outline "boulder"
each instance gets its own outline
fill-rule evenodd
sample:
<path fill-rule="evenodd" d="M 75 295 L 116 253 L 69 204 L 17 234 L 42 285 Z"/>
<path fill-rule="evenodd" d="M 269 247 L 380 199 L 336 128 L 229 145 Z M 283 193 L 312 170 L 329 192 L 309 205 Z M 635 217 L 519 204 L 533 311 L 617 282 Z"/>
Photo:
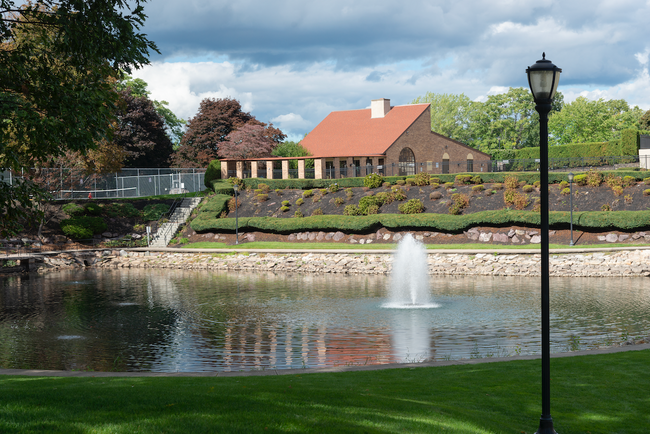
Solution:
<path fill-rule="evenodd" d="M 345 236 L 345 234 L 339 231 L 337 231 L 333 236 L 332 238 L 334 241 L 338 241 L 342 240 Z"/>
<path fill-rule="evenodd" d="M 605 241 L 612 243 L 614 243 L 618 241 L 618 236 L 615 234 L 609 234 L 605 237 Z"/>
<path fill-rule="evenodd" d="M 541 243 L 541 236 L 539 235 L 533 235 L 530 240 L 531 243 L 533 244 L 537 244 Z"/>
<path fill-rule="evenodd" d="M 398 241 L 402 239 L 402 235 L 399 233 L 395 233 L 393 236 L 393 240 L 396 241 Z"/>

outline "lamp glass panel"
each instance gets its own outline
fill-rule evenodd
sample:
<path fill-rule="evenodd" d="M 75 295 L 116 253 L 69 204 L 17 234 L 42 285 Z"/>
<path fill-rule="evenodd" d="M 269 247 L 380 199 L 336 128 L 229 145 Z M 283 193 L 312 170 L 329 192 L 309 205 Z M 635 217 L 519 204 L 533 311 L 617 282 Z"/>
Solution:
<path fill-rule="evenodd" d="M 557 80 L 554 84 L 553 81 L 554 71 L 550 70 L 550 71 L 539 70 L 537 71 L 530 71 L 530 80 L 531 90 L 535 99 L 540 100 L 549 99 L 553 97 L 557 88 Z"/>

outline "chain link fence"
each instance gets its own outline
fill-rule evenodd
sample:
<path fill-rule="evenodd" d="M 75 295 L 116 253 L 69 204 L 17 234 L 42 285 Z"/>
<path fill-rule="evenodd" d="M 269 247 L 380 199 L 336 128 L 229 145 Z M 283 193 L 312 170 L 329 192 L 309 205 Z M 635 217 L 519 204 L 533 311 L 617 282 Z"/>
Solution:
<path fill-rule="evenodd" d="M 182 169 L 168 168 L 154 169 L 142 168 L 124 169 L 120 172 L 102 175 L 88 175 L 79 169 L 59 168 L 28 169 L 20 172 L 12 171 L 2 172 L 2 181 L 11 184 L 18 178 L 31 179 L 52 194 L 55 199 L 62 200 L 92 198 L 130 198 L 172 194 L 177 194 L 198 192 L 205 189 L 204 183 L 205 169 Z"/>

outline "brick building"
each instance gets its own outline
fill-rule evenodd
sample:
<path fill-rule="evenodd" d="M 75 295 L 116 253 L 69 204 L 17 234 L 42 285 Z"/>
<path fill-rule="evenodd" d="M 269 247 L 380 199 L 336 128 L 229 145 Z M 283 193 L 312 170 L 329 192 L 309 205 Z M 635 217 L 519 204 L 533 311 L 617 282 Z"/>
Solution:
<path fill-rule="evenodd" d="M 332 112 L 300 142 L 310 152 L 315 164 L 314 175 L 315 179 L 360 176 L 375 172 L 388 176 L 395 175 L 411 175 L 421 172 L 436 174 L 467 172 L 488 172 L 490 167 L 490 156 L 466 145 L 431 131 L 430 124 L 430 104 L 413 104 L 390 107 L 390 99 L 371 100 L 371 107 L 366 109 Z M 279 171 L 273 171 L 274 165 L 281 165 L 281 178 L 289 178 L 289 158 L 269 158 L 250 160 L 222 160 L 222 177 L 237 176 L 268 177 L 279 177 Z M 306 174 L 304 162 L 306 157 L 298 157 L 297 178 L 304 178 Z M 258 173 L 259 161 L 266 161 L 267 170 Z"/>

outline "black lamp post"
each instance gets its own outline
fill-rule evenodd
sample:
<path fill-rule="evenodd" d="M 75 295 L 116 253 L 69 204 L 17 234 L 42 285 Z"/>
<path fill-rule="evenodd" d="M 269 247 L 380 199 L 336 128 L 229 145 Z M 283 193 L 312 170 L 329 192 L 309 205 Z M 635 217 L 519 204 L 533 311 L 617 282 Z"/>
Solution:
<path fill-rule="evenodd" d="M 237 184 L 233 184 L 233 188 L 235 196 L 235 204 L 236 224 L 236 244 L 240 244 L 238 242 L 238 193 L 239 187 Z"/>
<path fill-rule="evenodd" d="M 568 179 L 570 184 L 570 236 L 571 234 L 570 246 L 574 246 L 573 233 L 573 210 L 572 199 L 573 195 L 572 190 L 572 184 L 574 177 L 574 175 L 571 171 L 568 175 Z"/>
<path fill-rule="evenodd" d="M 542 413 L 537 434 L 556 434 L 550 412 L 550 320 L 549 297 L 549 230 L 548 165 L 548 116 L 557 88 L 560 74 L 562 70 L 554 65 L 551 61 L 545 59 L 545 52 L 542 59 L 526 70 L 530 87 L 540 119 L 540 183 L 541 215 L 541 321 L 542 330 L 541 339 L 542 361 Z"/>

